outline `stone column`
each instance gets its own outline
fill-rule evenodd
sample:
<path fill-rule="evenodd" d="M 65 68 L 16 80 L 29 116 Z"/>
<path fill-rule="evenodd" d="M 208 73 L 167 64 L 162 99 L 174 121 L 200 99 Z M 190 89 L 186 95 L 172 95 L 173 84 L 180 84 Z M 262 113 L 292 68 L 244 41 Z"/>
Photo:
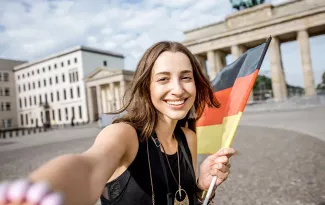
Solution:
<path fill-rule="evenodd" d="M 108 111 L 107 108 L 107 100 L 106 91 L 106 87 L 104 87 L 101 89 L 102 101 L 102 105 L 103 113 L 106 113 Z"/>
<path fill-rule="evenodd" d="M 225 55 L 222 51 L 209 51 L 207 54 L 208 62 L 210 71 L 209 76 L 211 80 L 215 78 L 217 74 L 218 73 L 226 66 Z"/>
<path fill-rule="evenodd" d="M 98 115 L 101 115 L 103 111 L 102 106 L 102 101 L 101 90 L 101 86 L 99 85 L 96 86 L 97 103 L 98 111 Z"/>
<path fill-rule="evenodd" d="M 206 61 L 205 57 L 199 55 L 195 55 L 196 58 L 200 64 L 202 69 L 203 74 L 207 77 L 208 80 L 209 78 L 209 76 L 208 75 L 205 61 Z"/>
<path fill-rule="evenodd" d="M 280 42 L 278 38 L 276 37 L 272 37 L 272 40 L 270 44 L 270 68 L 272 84 L 273 96 L 275 101 L 285 100 L 287 97 L 287 90 L 285 78 L 283 68 L 281 56 Z"/>
<path fill-rule="evenodd" d="M 305 93 L 308 97 L 309 96 L 315 95 L 315 85 L 313 72 L 310 54 L 310 50 L 309 35 L 307 31 L 305 30 L 300 30 L 302 31 L 298 31 L 298 33 L 297 38 L 300 50 L 300 54 L 301 58 L 303 75 L 304 81 Z"/>
<path fill-rule="evenodd" d="M 123 98 L 125 94 L 126 90 L 126 85 L 125 80 L 121 80 L 120 83 L 120 95 L 121 93 L 120 98 L 120 104 L 121 106 L 120 109 L 123 105 Z"/>
<path fill-rule="evenodd" d="M 112 98 L 111 97 L 111 101 L 112 107 L 111 105 L 112 111 L 116 111 L 116 102 L 115 89 L 114 82 L 113 82 L 111 83 L 110 84 L 110 91 Z"/>
<path fill-rule="evenodd" d="M 232 46 L 231 47 L 232 60 L 234 61 L 237 60 L 243 53 L 247 51 L 247 48 L 242 45 L 234 45 Z M 248 99 L 248 103 L 252 102 L 254 101 L 253 96 L 253 90 L 250 94 L 249 98 Z"/>
<path fill-rule="evenodd" d="M 88 103 L 88 107 L 89 121 L 93 121 L 95 120 L 94 117 L 94 111 L 93 102 L 93 98 L 91 90 L 91 87 L 87 87 L 87 93 Z"/>

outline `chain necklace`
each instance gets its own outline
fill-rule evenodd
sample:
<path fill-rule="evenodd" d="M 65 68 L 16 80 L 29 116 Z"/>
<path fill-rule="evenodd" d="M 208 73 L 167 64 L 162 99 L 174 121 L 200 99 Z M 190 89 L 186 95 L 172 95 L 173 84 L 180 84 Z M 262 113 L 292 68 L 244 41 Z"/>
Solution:
<path fill-rule="evenodd" d="M 188 196 L 185 190 L 181 188 L 180 181 L 180 164 L 178 148 L 177 151 L 178 170 L 178 183 L 175 176 L 174 175 L 172 170 L 166 153 L 164 148 L 162 144 L 160 143 L 166 157 L 167 162 L 171 173 L 175 181 L 178 186 L 178 189 L 175 194 L 174 201 L 174 205 L 189 205 L 189 201 Z M 153 205 L 155 205 L 155 201 L 154 197 L 155 197 L 154 193 L 152 176 L 151 169 L 149 152 L 148 145 L 148 139 L 147 142 L 147 155 L 149 167 L 150 178 L 152 193 L 152 201 Z M 183 191 L 185 195 L 183 200 L 181 200 L 182 198 L 182 193 Z M 180 200 L 177 199 L 177 193 L 179 196 Z"/>

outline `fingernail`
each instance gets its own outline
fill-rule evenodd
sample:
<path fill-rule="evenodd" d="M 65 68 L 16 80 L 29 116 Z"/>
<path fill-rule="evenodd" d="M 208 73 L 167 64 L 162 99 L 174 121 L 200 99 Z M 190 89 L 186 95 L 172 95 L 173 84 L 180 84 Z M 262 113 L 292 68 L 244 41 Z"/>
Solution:
<path fill-rule="evenodd" d="M 49 193 L 50 189 L 48 183 L 44 182 L 39 182 L 32 185 L 27 192 L 26 197 L 27 201 L 37 204 L 41 202 L 41 200 L 45 195 Z"/>
<path fill-rule="evenodd" d="M 8 191 L 7 196 L 10 201 L 17 201 L 17 202 L 22 200 L 23 199 L 30 184 L 31 183 L 27 180 L 25 179 L 21 179 L 12 183 L 9 187 Z"/>
<path fill-rule="evenodd" d="M 6 198 L 9 186 L 9 183 L 7 182 L 2 182 L 0 185 L 0 202 L 4 202 L 8 199 Z"/>
<path fill-rule="evenodd" d="M 62 193 L 54 192 L 56 193 L 52 193 L 45 197 L 40 204 L 41 205 L 63 205 L 63 195 Z"/>

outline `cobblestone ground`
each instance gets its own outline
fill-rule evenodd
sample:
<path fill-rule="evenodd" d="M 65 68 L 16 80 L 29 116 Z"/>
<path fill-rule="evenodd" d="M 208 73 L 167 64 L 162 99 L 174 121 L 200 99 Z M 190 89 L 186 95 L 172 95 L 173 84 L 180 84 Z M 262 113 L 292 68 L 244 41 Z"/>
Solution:
<path fill-rule="evenodd" d="M 270 204 L 295 205 L 302 204 L 325 205 L 325 142 L 316 138 L 296 132 L 273 128 L 266 128 L 250 126 L 240 126 L 237 133 L 233 146 L 238 152 L 238 155 L 234 156 L 232 160 L 232 171 L 231 175 L 226 182 L 219 187 L 216 196 L 215 204 L 231 204 L 235 205 L 252 204 Z M 0 181 L 24 176 L 46 161 L 56 156 L 67 153 L 78 153 L 83 151 L 92 145 L 93 137 L 76 139 L 14 150 L 0 152 Z M 203 160 L 205 156 L 199 156 L 199 161 Z"/>

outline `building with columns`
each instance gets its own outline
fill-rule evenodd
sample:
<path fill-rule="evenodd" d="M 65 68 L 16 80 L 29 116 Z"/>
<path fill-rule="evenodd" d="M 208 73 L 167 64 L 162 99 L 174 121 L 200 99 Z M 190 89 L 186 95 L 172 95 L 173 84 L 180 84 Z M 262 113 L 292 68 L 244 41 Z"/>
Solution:
<path fill-rule="evenodd" d="M 305 95 L 310 96 L 315 95 L 315 85 L 311 59 L 309 37 L 318 35 L 325 34 L 325 0 L 295 0 L 280 5 L 274 6 L 270 4 L 264 4 L 244 10 L 236 12 L 226 17 L 224 21 L 202 27 L 185 32 L 185 39 L 183 44 L 188 47 L 201 63 L 205 73 L 211 80 L 226 65 L 225 60 L 225 56 L 230 53 L 234 60 L 248 49 L 256 46 L 266 41 L 269 36 L 273 37 L 268 52 L 270 60 L 270 69 L 272 84 L 273 96 L 275 100 L 281 100 L 286 99 L 288 95 L 282 63 L 280 45 L 284 42 L 297 40 L 299 46 L 303 77 L 304 83 Z M 209 67 L 209 73 L 207 73 L 206 64 L 206 60 Z"/>
<path fill-rule="evenodd" d="M 89 121 L 88 114 L 87 99 L 84 78 L 94 71 L 97 67 L 113 67 L 118 70 L 124 69 L 124 56 L 120 54 L 93 48 L 83 46 L 79 46 L 52 55 L 42 59 L 30 62 L 14 67 L 14 72 L 16 83 L 17 102 L 19 127 L 33 127 L 46 125 L 49 123 L 59 125 L 70 124 L 72 120 L 76 123 L 84 123 Z"/>
<path fill-rule="evenodd" d="M 122 98 L 127 88 L 130 84 L 133 79 L 134 72 L 132 71 L 114 69 L 102 68 L 97 68 L 96 70 L 85 77 L 85 81 L 87 89 L 88 102 L 89 118 L 90 121 L 97 121 L 101 114 L 116 111 L 121 108 L 122 104 Z"/>

